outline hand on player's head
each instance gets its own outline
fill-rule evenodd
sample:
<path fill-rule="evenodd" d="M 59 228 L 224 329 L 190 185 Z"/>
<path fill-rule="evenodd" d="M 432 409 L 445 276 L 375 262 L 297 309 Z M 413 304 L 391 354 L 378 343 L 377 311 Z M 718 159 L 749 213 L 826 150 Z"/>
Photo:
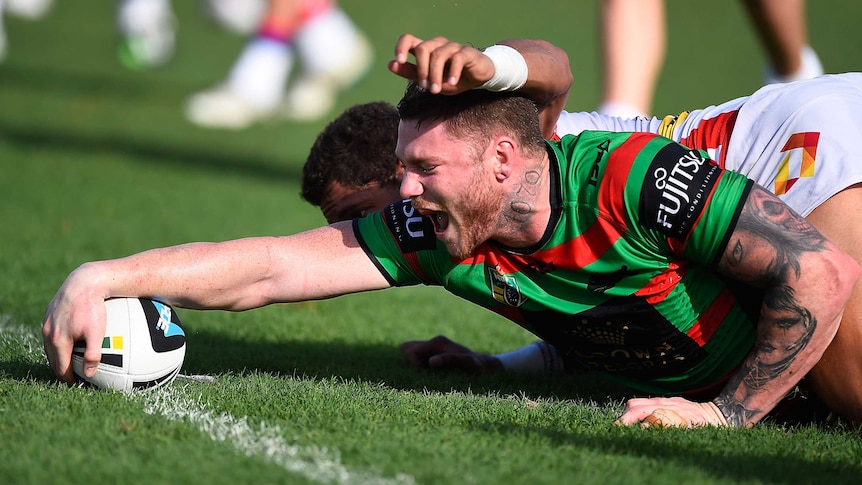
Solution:
<path fill-rule="evenodd" d="M 452 95 L 477 87 L 493 77 L 494 67 L 490 59 L 474 47 L 451 41 L 443 37 L 437 37 L 427 40 L 420 39 L 410 34 L 404 34 L 398 39 L 395 49 L 395 60 L 389 62 L 389 70 L 406 79 L 411 80 L 432 93 Z M 409 54 L 414 55 L 415 63 L 408 63 Z"/>

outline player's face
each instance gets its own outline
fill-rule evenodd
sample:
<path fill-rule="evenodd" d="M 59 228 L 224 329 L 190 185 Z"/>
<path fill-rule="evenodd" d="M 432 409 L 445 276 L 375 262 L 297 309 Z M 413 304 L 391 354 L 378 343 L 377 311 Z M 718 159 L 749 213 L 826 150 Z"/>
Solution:
<path fill-rule="evenodd" d="M 399 124 L 399 133 L 396 154 L 403 163 L 405 168 L 402 178 L 401 197 L 412 199 L 414 207 L 433 221 L 437 238 L 444 243 L 450 255 L 463 260 L 472 255 L 478 246 L 492 237 L 500 219 L 505 197 L 496 184 L 487 157 L 488 150 L 480 151 L 467 141 L 451 137 L 440 122 L 418 128 L 415 123 L 403 123 Z"/>
<path fill-rule="evenodd" d="M 376 183 L 361 188 L 343 185 L 337 182 L 332 182 L 326 191 L 322 199 L 320 208 L 328 223 L 332 223 L 362 217 L 382 209 L 393 202 L 400 200 L 399 189 L 398 185 L 393 185 L 382 187 Z"/>

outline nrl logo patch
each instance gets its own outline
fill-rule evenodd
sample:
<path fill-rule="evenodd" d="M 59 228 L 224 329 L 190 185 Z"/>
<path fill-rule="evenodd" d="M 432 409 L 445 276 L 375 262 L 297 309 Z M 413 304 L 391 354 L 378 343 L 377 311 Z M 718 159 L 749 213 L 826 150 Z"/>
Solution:
<path fill-rule="evenodd" d="M 504 274 L 499 271 L 498 267 L 488 267 L 488 273 L 494 299 L 500 302 L 511 306 L 518 307 L 522 306 L 527 300 L 521 293 L 514 276 Z"/>

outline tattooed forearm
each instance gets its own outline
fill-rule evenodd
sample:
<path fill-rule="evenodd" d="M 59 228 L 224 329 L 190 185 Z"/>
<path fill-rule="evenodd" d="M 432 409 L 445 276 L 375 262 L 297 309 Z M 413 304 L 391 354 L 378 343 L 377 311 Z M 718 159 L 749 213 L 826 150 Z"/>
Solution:
<path fill-rule="evenodd" d="M 811 225 L 776 198 L 755 186 L 743 210 L 720 265 L 722 270 L 740 279 L 765 285 L 765 289 L 757 331 L 757 341 L 750 354 L 734 374 L 723 392 L 714 402 L 731 424 L 742 426 L 752 423 L 768 412 L 788 385 L 792 379 L 791 367 L 803 360 L 801 356 L 812 340 L 817 329 L 817 321 L 811 309 L 799 300 L 795 289 L 802 274 L 802 258 L 808 253 L 828 251 L 828 241 Z"/>
<path fill-rule="evenodd" d="M 732 426 L 741 427 L 745 426 L 762 412 L 758 409 L 748 409 L 741 403 L 728 396 L 721 395 L 712 401 L 719 409 L 726 418 L 728 425 Z"/>
<path fill-rule="evenodd" d="M 792 365 L 811 340 L 817 326 L 816 321 L 810 311 L 798 305 L 794 297 L 793 289 L 785 285 L 781 285 L 768 291 L 764 299 L 763 312 L 759 326 L 760 337 L 756 346 L 737 373 L 733 376 L 724 393 L 714 401 L 730 423 L 742 426 L 760 414 L 760 409 L 750 407 L 749 398 L 755 393 L 764 389 Z"/>

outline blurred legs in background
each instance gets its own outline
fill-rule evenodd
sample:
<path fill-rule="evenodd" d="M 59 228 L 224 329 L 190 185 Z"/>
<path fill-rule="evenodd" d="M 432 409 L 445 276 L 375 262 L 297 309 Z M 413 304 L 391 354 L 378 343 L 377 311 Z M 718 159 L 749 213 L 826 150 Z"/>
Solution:
<path fill-rule="evenodd" d="M 116 19 L 117 29 L 120 35 L 120 42 L 118 46 L 118 56 L 121 63 L 126 67 L 133 70 L 143 70 L 161 67 L 172 59 L 175 48 L 177 33 L 177 23 L 170 0 L 117 0 Z M 267 8 L 267 0 L 201 0 L 203 10 L 208 18 L 227 30 L 240 35 L 251 35 L 259 24 Z"/>
<path fill-rule="evenodd" d="M 261 20 L 267 9 L 267 0 L 203 0 L 204 9 L 209 18 L 224 28 L 236 34 L 248 36 L 252 35 L 260 24 Z"/>
<path fill-rule="evenodd" d="M 6 12 L 15 16 L 31 20 L 35 20 L 41 18 L 48 13 L 54 4 L 54 0 L 1 0 L 5 5 Z"/>
<path fill-rule="evenodd" d="M 817 55 L 808 44 L 807 24 L 805 10 L 805 0 L 742 0 L 750 19 L 766 52 L 769 62 L 765 70 L 764 79 L 767 84 L 787 82 L 815 77 L 823 74 L 823 68 Z"/>
<path fill-rule="evenodd" d="M 601 10 L 601 28 L 603 48 L 603 99 L 597 109 L 598 113 L 628 118 L 650 114 L 656 84 L 663 64 L 666 46 L 665 4 L 663 0 L 603 0 Z M 747 12 L 768 57 L 763 81 L 768 84 L 810 78 L 823 74 L 823 69 L 815 52 L 808 44 L 805 11 L 805 0 L 742 0 Z"/>
<path fill-rule="evenodd" d="M 268 8 L 254 38 L 246 44 L 224 81 L 212 89 L 195 94 L 187 101 L 186 114 L 191 122 L 203 127 L 241 129 L 258 121 L 273 119 L 300 121 L 316 120 L 326 115 L 332 108 L 339 92 L 353 85 L 370 67 L 372 52 L 369 42 L 348 17 L 332 0 L 270 0 Z M 300 68 L 296 75 L 291 74 L 297 60 Z"/>
<path fill-rule="evenodd" d="M 3 22 L 5 14 L 7 14 L 29 20 L 36 20 L 42 17 L 48 13 L 53 5 L 53 0 L 0 0 L 0 63 L 4 58 L 8 49 L 7 39 Z"/>
<path fill-rule="evenodd" d="M 359 80 L 369 69 L 373 55 L 370 42 L 333 0 L 202 0 L 204 12 L 222 27 L 239 34 L 256 33 L 246 44 L 224 80 L 212 89 L 193 95 L 186 104 L 186 117 L 197 125 L 206 127 L 242 129 L 256 122 L 271 119 L 310 121 L 323 117 L 332 109 L 339 93 Z M 177 38 L 177 23 L 170 0 L 115 0 L 116 28 L 120 37 L 117 50 L 119 60 L 126 68 L 137 71 L 161 67 L 173 59 Z M 53 4 L 53 0 L 0 0 L 0 62 L 7 55 L 9 46 L 3 22 L 4 15 L 13 15 L 34 20 L 45 15 Z"/>
<path fill-rule="evenodd" d="M 4 5 L 3 0 L 0 0 L 0 62 L 2 62 L 5 57 L 7 49 L 7 41 L 5 32 L 5 28 L 3 22 L 3 13 Z"/>
<path fill-rule="evenodd" d="M 176 40 L 176 22 L 169 0 L 118 0 L 116 14 L 116 23 L 120 38 L 118 46 L 118 56 L 121 63 L 127 68 L 133 70 L 144 70 L 162 66 L 172 59 L 174 52 Z"/>
<path fill-rule="evenodd" d="M 649 113 L 657 81 L 663 64 L 666 47 L 664 0 L 602 0 L 600 29 L 602 46 L 603 70 L 603 98 L 597 110 L 601 114 L 630 118 Z"/>

